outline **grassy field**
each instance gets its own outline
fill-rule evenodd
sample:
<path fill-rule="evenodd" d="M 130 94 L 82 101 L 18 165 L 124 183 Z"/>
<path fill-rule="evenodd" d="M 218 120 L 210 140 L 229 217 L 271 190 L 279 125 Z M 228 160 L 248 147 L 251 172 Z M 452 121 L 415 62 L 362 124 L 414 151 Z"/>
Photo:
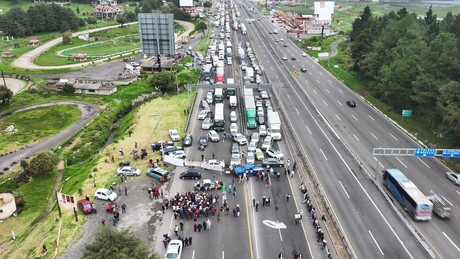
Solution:
<path fill-rule="evenodd" d="M 0 134 L 0 154 L 2 154 L 16 150 L 32 143 L 39 142 L 48 137 L 56 134 L 76 122 L 81 115 L 80 111 L 77 107 L 71 106 L 57 105 L 59 106 L 54 106 L 39 108 L 15 114 L 0 120 L 0 129 L 3 131 L 7 126 L 12 125 L 19 131 L 15 133 L 4 133 Z"/>

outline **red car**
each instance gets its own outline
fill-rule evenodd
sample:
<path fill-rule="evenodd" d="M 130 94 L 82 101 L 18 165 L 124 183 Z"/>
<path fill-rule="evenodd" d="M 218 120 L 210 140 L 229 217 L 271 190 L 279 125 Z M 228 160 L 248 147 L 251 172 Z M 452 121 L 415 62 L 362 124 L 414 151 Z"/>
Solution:
<path fill-rule="evenodd" d="M 283 47 L 287 47 L 287 44 L 283 44 Z"/>
<path fill-rule="evenodd" d="M 295 60 L 297 59 L 293 56 L 292 55 L 291 60 Z"/>
<path fill-rule="evenodd" d="M 93 212 L 94 210 L 93 205 L 92 207 L 93 202 L 83 199 L 78 201 L 77 204 L 80 210 L 85 214 L 89 214 Z"/>

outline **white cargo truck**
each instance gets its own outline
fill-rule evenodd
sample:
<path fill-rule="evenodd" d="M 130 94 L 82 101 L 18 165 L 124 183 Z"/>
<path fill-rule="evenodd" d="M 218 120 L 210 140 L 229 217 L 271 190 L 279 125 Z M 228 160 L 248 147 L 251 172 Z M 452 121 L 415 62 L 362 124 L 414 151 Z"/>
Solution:
<path fill-rule="evenodd" d="M 282 136 L 281 135 L 281 121 L 278 112 L 270 111 L 267 112 L 268 131 L 269 135 L 271 135 L 274 140 L 281 140 Z"/>
<path fill-rule="evenodd" d="M 229 99 L 229 105 L 231 109 L 236 109 L 237 105 L 237 97 L 233 95 L 234 96 L 230 96 Z"/>

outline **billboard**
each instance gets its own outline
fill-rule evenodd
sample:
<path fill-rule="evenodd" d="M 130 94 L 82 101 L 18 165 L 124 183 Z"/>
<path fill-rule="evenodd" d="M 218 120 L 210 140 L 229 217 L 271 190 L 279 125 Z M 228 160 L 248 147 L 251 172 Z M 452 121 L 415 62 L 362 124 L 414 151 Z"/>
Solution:
<path fill-rule="evenodd" d="M 321 1 L 319 2 L 314 2 L 314 14 L 315 24 L 329 25 L 332 21 L 332 16 L 334 12 L 335 1 Z"/>
<path fill-rule="evenodd" d="M 77 202 L 75 197 L 70 195 L 65 194 L 58 192 L 57 195 L 58 202 L 60 207 L 72 210 L 77 208 Z"/>
<path fill-rule="evenodd" d="M 179 6 L 182 7 L 191 7 L 195 6 L 193 4 L 193 0 L 180 0 L 179 2 Z"/>
<path fill-rule="evenodd" d="M 141 46 L 142 54 L 149 56 L 163 55 L 164 56 L 175 56 L 175 47 L 174 24 L 174 18 L 173 14 L 169 13 L 165 14 L 161 13 L 139 13 L 138 16 L 140 40 L 141 40 Z"/>

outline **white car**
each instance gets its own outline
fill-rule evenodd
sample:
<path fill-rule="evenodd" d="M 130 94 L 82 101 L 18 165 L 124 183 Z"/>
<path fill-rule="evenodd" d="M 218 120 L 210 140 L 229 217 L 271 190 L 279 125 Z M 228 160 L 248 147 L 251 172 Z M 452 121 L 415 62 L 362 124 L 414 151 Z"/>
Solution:
<path fill-rule="evenodd" d="M 288 57 L 284 56 L 283 55 L 282 60 L 287 60 L 287 58 Z"/>
<path fill-rule="evenodd" d="M 220 140 L 220 138 L 218 134 L 215 130 L 211 130 L 208 134 L 208 138 L 213 142 L 219 142 Z"/>
<path fill-rule="evenodd" d="M 253 132 L 251 136 L 251 142 L 255 142 L 258 143 L 260 138 L 260 134 L 256 132 Z"/>
<path fill-rule="evenodd" d="M 208 160 L 205 164 L 212 167 L 216 167 L 225 168 L 225 162 L 223 161 L 221 161 L 213 159 L 214 160 Z"/>
<path fill-rule="evenodd" d="M 262 99 L 268 99 L 269 97 L 268 92 L 264 90 L 261 92 L 261 95 Z"/>
<path fill-rule="evenodd" d="M 94 195 L 95 199 L 99 199 L 103 200 L 112 201 L 116 200 L 117 196 L 118 195 L 114 192 L 108 189 L 102 188 L 99 189 L 98 188 Z"/>
<path fill-rule="evenodd" d="M 207 100 L 208 104 L 212 104 L 213 102 L 213 94 L 210 92 L 208 92 L 206 98 L 206 102 Z"/>
<path fill-rule="evenodd" d="M 249 164 L 255 164 L 255 156 L 253 152 L 248 152 L 246 156 L 246 163 Z"/>
<path fill-rule="evenodd" d="M 266 136 L 267 134 L 266 126 L 264 125 L 260 125 L 259 128 L 259 135 L 262 136 Z"/>
<path fill-rule="evenodd" d="M 268 148 L 266 151 L 267 154 L 271 157 L 279 159 L 283 159 L 284 157 L 282 152 L 273 148 Z"/>
<path fill-rule="evenodd" d="M 306 57 L 307 55 L 305 52 L 301 54 L 303 56 L 301 57 Z"/>
<path fill-rule="evenodd" d="M 119 176 L 137 176 L 141 175 L 141 170 L 137 168 L 129 166 L 125 166 L 123 167 L 119 167 L 117 170 L 118 177 Z"/>
<path fill-rule="evenodd" d="M 211 128 L 214 124 L 214 122 L 211 118 L 207 118 L 203 121 L 202 125 L 202 129 L 206 130 Z"/>
<path fill-rule="evenodd" d="M 447 178 L 453 182 L 454 184 L 459 185 L 460 185 L 460 174 L 459 174 L 452 172 L 446 172 L 446 174 Z"/>
<path fill-rule="evenodd" d="M 269 111 L 273 112 L 274 111 L 272 106 L 268 106 L 267 109 L 267 113 Z"/>
<path fill-rule="evenodd" d="M 183 248 L 183 245 L 181 240 L 171 240 L 168 245 L 165 255 L 165 259 L 180 259 L 181 257 L 182 252 Z"/>
<path fill-rule="evenodd" d="M 209 112 L 209 110 L 201 110 L 198 116 L 198 120 L 204 120 L 207 116 Z"/>
<path fill-rule="evenodd" d="M 238 166 L 241 165 L 241 159 L 239 154 L 234 154 L 236 153 L 232 154 L 230 161 L 230 165 L 234 166 Z"/>
<path fill-rule="evenodd" d="M 251 152 L 255 150 L 257 147 L 257 142 L 255 141 L 251 141 L 248 146 L 248 151 L 252 151 Z"/>
<path fill-rule="evenodd" d="M 244 135 L 240 133 L 236 133 L 234 136 L 233 140 L 239 144 L 239 145 L 243 145 L 247 144 L 247 140 L 245 136 Z"/>
<path fill-rule="evenodd" d="M 236 134 L 238 130 L 238 127 L 236 123 L 231 123 L 230 128 L 230 133 L 234 133 Z"/>
<path fill-rule="evenodd" d="M 174 158 L 185 159 L 186 157 L 185 151 L 183 150 L 177 150 L 175 151 L 174 151 L 168 154 L 170 156 Z"/>
<path fill-rule="evenodd" d="M 269 107 L 272 106 L 270 101 L 268 100 L 266 100 L 265 103 L 265 107 Z"/>
<path fill-rule="evenodd" d="M 236 111 L 231 111 L 230 116 L 230 121 L 233 122 L 237 122 L 237 116 Z"/>
<path fill-rule="evenodd" d="M 261 83 L 261 79 L 260 75 L 256 75 L 255 83 L 257 84 Z"/>
<path fill-rule="evenodd" d="M 175 141 L 180 141 L 180 136 L 177 130 L 173 129 L 171 130 L 169 130 L 169 134 L 172 141 L 177 142 Z"/>
<path fill-rule="evenodd" d="M 263 105 L 263 104 L 262 100 L 257 100 L 255 104 L 256 104 L 256 107 L 262 107 Z"/>
<path fill-rule="evenodd" d="M 257 116 L 260 117 L 264 116 L 264 111 L 262 107 L 258 107 L 257 110 Z"/>

